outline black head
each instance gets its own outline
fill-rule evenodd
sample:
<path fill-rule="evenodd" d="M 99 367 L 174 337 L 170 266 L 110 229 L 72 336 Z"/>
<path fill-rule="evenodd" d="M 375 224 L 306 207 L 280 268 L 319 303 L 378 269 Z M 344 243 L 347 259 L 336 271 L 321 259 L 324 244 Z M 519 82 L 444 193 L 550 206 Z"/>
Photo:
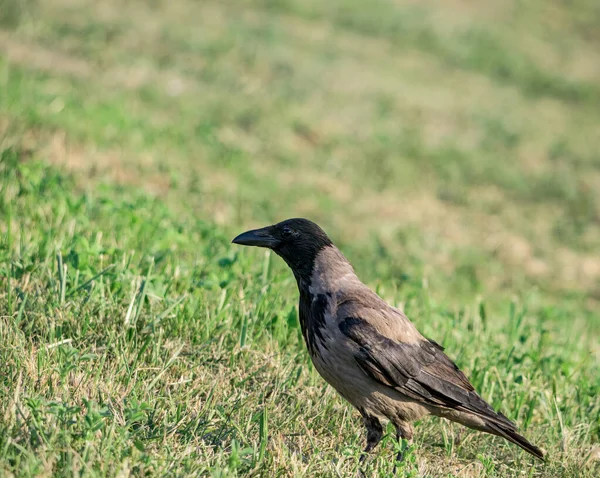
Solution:
<path fill-rule="evenodd" d="M 283 258 L 293 271 L 297 278 L 309 278 L 312 271 L 314 262 L 317 255 L 324 247 L 331 246 L 332 242 L 323 230 L 316 224 L 310 220 L 299 218 L 286 220 L 271 226 L 245 232 L 236 237 L 232 242 L 236 244 L 269 248 Z"/>

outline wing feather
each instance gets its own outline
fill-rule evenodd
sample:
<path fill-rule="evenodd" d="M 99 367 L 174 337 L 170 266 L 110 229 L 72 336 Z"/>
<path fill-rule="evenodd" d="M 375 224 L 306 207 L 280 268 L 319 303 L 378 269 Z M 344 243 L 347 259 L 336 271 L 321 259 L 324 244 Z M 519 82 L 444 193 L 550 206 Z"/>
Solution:
<path fill-rule="evenodd" d="M 474 390 L 464 373 L 460 371 L 454 362 L 446 356 L 439 344 L 424 338 L 416 343 L 402 343 L 384 336 L 372 325 L 373 321 L 355 317 L 347 317 L 339 322 L 340 331 L 359 347 L 354 359 L 362 370 L 373 379 L 400 392 L 417 401 L 428 405 L 470 412 L 514 429 L 514 424 L 501 414 L 497 414 Z"/>

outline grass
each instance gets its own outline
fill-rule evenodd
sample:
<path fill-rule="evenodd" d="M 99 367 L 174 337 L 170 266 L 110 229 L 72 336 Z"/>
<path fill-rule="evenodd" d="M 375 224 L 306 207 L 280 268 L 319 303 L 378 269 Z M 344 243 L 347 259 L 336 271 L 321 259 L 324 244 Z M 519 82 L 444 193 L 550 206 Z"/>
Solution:
<path fill-rule="evenodd" d="M 520 425 L 526 436 L 549 453 L 544 465 L 499 439 L 467 431 L 456 445 L 458 426 L 436 419 L 422 420 L 400 476 L 597 476 L 600 471 L 600 339 L 600 163 L 597 127 L 600 117 L 598 10 L 593 1 L 559 2 L 402 2 L 378 0 L 374 7 L 352 0 L 251 2 L 127 1 L 62 0 L 26 3 L 3 0 L 0 36 L 0 344 L 0 476 L 237 476 L 334 476 L 355 474 L 364 438 L 358 415 L 318 376 L 308 359 L 298 326 L 294 278 L 276 256 L 230 246 L 231 237 L 243 230 L 292 216 L 308 216 L 320 222 L 352 261 L 360 277 L 392 303 L 402 306 L 423 333 L 444 345 L 486 399 Z M 391 432 L 368 465 L 372 475 L 390 474 L 395 444 Z"/>

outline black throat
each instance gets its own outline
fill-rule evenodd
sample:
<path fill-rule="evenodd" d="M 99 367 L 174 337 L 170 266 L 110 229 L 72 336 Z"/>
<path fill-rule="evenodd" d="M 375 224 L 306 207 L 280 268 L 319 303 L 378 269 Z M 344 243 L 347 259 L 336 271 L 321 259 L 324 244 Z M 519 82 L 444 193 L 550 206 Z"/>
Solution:
<path fill-rule="evenodd" d="M 299 302 L 299 319 L 304 339 L 311 354 L 317 353 L 317 341 L 324 345 L 323 329 L 325 325 L 325 314 L 332 295 L 327 293 L 311 294 L 310 289 L 311 282 L 315 268 L 315 264 L 318 256 L 325 249 L 333 246 L 331 240 L 320 228 L 312 229 L 311 234 L 290 243 L 284 242 L 274 250 L 290 267 L 296 280 L 300 295 Z"/>
<path fill-rule="evenodd" d="M 299 319 L 303 336 L 310 354 L 313 355 L 318 352 L 317 341 L 321 344 L 321 346 L 327 348 L 324 341 L 323 330 L 326 326 L 325 319 L 325 314 L 330 304 L 332 298 L 332 294 L 328 292 L 326 293 L 312 294 L 309 289 L 310 284 L 298 281 L 299 295 Z"/>
<path fill-rule="evenodd" d="M 333 247 L 330 242 L 327 244 L 322 244 L 318 250 L 313 250 L 310 257 L 310 260 L 306 260 L 308 256 L 304 254 L 302 264 L 290 264 L 290 258 L 293 262 L 295 257 L 289 258 L 284 258 L 292 270 L 296 279 L 299 292 L 299 320 L 304 339 L 310 354 L 315 355 L 318 351 L 318 344 L 322 347 L 327 348 L 324 338 L 323 332 L 326 325 L 325 315 L 330 305 L 333 295 L 330 291 L 311 292 L 311 284 L 314 277 L 316 260 L 319 253 L 323 251 L 326 247 Z"/>

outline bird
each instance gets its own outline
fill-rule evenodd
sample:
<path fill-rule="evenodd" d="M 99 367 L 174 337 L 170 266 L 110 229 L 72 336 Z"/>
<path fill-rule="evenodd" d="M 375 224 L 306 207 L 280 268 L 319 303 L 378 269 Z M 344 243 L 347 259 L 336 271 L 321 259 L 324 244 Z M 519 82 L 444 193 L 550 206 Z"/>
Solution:
<path fill-rule="evenodd" d="M 302 333 L 313 365 L 322 377 L 346 400 L 359 411 L 366 429 L 366 445 L 361 454 L 360 463 L 374 450 L 384 435 L 382 422 L 391 422 L 395 428 L 397 440 L 410 443 L 413 437 L 413 423 L 428 415 L 442 417 L 470 428 L 499 436 L 517 445 L 532 455 L 544 461 L 543 451 L 519 434 L 515 424 L 501 413 L 494 410 L 475 390 L 466 376 L 445 353 L 443 347 L 433 340 L 424 337 L 402 311 L 390 305 L 359 280 L 351 264 L 318 224 L 303 218 L 291 218 L 270 226 L 245 232 L 232 239 L 234 244 L 268 248 L 282 258 L 293 272 L 299 291 L 298 315 Z M 405 446 L 396 456 L 397 463 L 404 460 Z"/>

